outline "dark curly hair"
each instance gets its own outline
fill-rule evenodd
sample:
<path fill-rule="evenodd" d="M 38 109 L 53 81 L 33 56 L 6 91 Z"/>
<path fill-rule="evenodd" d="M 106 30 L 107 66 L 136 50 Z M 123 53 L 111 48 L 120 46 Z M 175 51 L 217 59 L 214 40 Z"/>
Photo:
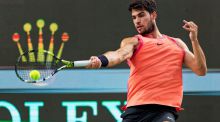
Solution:
<path fill-rule="evenodd" d="M 152 12 L 157 11 L 157 6 L 155 0 L 131 0 L 131 2 L 128 9 L 131 13 L 132 9 L 143 10 L 144 9 L 150 13 L 154 13 Z"/>

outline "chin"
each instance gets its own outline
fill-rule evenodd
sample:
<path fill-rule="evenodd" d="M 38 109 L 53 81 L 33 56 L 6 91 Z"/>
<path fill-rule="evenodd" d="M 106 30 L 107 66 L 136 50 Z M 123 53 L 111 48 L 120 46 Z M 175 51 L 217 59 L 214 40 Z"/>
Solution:
<path fill-rule="evenodd" d="M 136 31 L 139 33 L 137 34 L 142 34 L 144 32 L 140 31 Z"/>

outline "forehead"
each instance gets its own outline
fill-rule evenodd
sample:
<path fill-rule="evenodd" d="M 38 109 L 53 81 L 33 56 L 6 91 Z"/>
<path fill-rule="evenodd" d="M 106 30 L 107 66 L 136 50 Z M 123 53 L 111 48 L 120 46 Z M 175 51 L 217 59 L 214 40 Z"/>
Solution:
<path fill-rule="evenodd" d="M 132 9 L 131 14 L 132 16 L 136 16 L 142 13 L 146 13 L 144 14 L 149 13 L 144 9 Z"/>

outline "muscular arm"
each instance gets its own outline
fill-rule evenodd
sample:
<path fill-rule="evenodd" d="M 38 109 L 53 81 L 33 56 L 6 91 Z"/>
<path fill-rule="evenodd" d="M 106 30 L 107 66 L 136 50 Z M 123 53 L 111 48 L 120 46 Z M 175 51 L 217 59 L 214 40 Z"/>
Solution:
<path fill-rule="evenodd" d="M 189 68 L 195 73 L 198 75 L 202 76 L 206 74 L 207 71 L 206 60 L 204 53 L 200 45 L 199 46 L 199 42 L 192 42 L 193 53 L 189 50 L 187 46 L 182 40 L 178 39 L 177 38 L 177 42 L 184 50 L 185 51 L 184 64 Z"/>
<path fill-rule="evenodd" d="M 185 65 L 191 69 L 194 72 L 198 75 L 203 76 L 206 74 L 207 70 L 206 59 L 203 51 L 199 43 L 198 36 L 198 27 L 195 23 L 191 21 L 189 22 L 185 20 L 184 19 L 184 24 L 183 28 L 187 31 L 189 32 L 189 36 L 192 44 L 193 52 L 193 53 L 190 51 L 186 45 L 182 40 L 178 39 L 178 44 L 185 50 L 185 54 L 184 61 Z"/>
<path fill-rule="evenodd" d="M 108 64 L 107 67 L 112 67 L 118 64 L 119 64 L 127 59 L 131 58 L 135 49 L 135 48 L 138 44 L 138 39 L 133 37 L 129 37 L 131 38 L 126 38 L 122 40 L 120 47 L 120 48 L 114 51 L 109 51 L 103 54 L 108 60 Z M 97 56 L 93 56 L 90 58 L 91 64 L 86 68 L 100 68 L 102 64 L 100 60 Z"/>
<path fill-rule="evenodd" d="M 107 57 L 107 58 L 109 61 L 108 67 L 111 67 L 116 65 L 119 64 L 127 59 L 131 58 L 133 54 L 135 47 L 138 43 L 138 40 L 135 38 L 125 38 L 127 39 L 123 39 L 121 43 L 121 45 L 119 49 L 115 51 L 110 51 L 103 54 Z"/>

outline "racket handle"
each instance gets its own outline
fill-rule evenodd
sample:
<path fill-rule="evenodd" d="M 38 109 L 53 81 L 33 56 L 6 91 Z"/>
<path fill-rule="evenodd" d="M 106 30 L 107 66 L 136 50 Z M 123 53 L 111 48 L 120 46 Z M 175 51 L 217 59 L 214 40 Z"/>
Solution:
<path fill-rule="evenodd" d="M 89 65 L 91 63 L 90 60 L 83 60 L 81 61 L 74 61 L 74 67 L 85 67 Z"/>

